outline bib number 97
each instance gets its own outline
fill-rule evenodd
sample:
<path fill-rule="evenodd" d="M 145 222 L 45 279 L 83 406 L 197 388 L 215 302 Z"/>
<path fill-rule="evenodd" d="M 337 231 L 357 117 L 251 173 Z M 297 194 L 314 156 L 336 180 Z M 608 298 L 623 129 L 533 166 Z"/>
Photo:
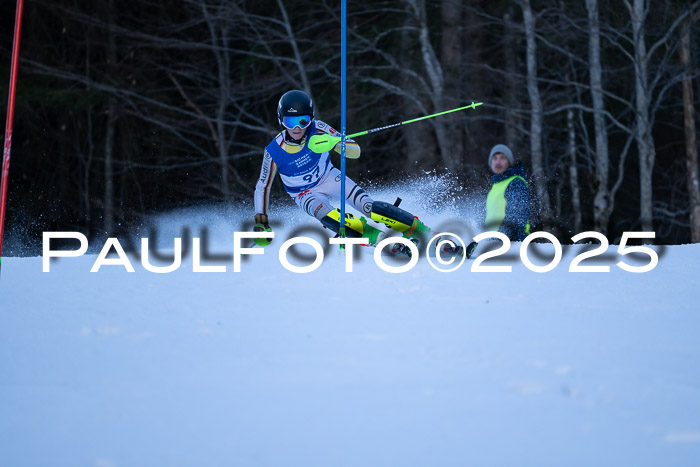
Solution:
<path fill-rule="evenodd" d="M 320 167 L 316 165 L 316 167 L 313 171 L 308 174 L 304 175 L 302 178 L 305 182 L 310 183 L 315 180 L 319 178 L 320 171 Z"/>

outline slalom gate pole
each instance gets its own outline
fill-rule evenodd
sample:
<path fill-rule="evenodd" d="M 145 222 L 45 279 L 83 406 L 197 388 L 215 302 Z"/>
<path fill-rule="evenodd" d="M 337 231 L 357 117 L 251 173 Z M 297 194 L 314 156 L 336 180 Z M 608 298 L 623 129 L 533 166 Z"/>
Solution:
<path fill-rule="evenodd" d="M 339 233 L 340 238 L 345 238 L 345 217 L 346 187 L 345 183 L 346 177 L 346 65 L 347 67 L 346 33 L 347 13 L 346 0 L 342 0 L 341 3 L 341 152 L 340 156 L 341 170 L 340 220 Z M 345 248 L 341 245 L 341 251 Z"/>
<path fill-rule="evenodd" d="M 11 64 L 10 84 L 9 88 L 8 101 L 2 166 L 0 188 L 0 272 L 2 264 L 2 241 L 3 237 L 6 206 L 7 190 L 8 186 L 11 145 L 13 126 L 16 87 L 18 67 L 18 60 L 23 7 L 24 0 L 17 0 L 14 35 Z"/>

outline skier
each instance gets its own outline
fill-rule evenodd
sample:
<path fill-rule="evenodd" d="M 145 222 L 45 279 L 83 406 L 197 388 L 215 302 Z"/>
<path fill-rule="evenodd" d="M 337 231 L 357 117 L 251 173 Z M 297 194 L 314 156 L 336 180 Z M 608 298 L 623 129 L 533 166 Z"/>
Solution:
<path fill-rule="evenodd" d="M 304 91 L 292 90 L 282 95 L 279 101 L 277 111 L 281 131 L 268 145 L 265 149 L 262 165 L 254 196 L 255 212 L 255 231 L 270 231 L 268 212 L 270 189 L 275 176 L 279 172 L 286 191 L 300 208 L 320 221 L 322 225 L 338 234 L 340 225 L 340 212 L 331 205 L 331 198 L 340 199 L 341 173 L 331 162 L 329 152 L 316 153 L 309 148 L 309 138 L 314 135 L 325 134 L 339 136 L 338 132 L 327 124 L 314 118 L 314 107 L 311 99 Z M 346 201 L 363 215 L 358 219 L 350 214 L 345 214 L 346 237 L 368 238 L 369 244 L 375 246 L 387 235 L 384 231 L 368 224 L 367 217 L 403 234 L 406 238 L 416 238 L 430 231 L 418 218 L 392 204 L 374 200 L 350 178 L 345 177 Z M 346 139 L 346 157 L 353 159 L 360 158 L 360 147 L 354 140 Z M 398 242 L 394 247 L 394 252 L 408 253 L 407 248 Z M 256 239 L 256 243 L 263 246 L 271 243 L 266 239 Z M 333 149 L 340 154 L 340 142 Z"/>
<path fill-rule="evenodd" d="M 489 231 L 498 231 L 504 233 L 513 241 L 522 241 L 530 232 L 530 225 L 528 220 L 530 212 L 529 203 L 529 193 L 526 179 L 527 175 L 522 163 L 515 164 L 512 151 L 507 145 L 497 144 L 490 151 L 488 163 L 493 173 L 492 180 L 492 186 L 487 196 L 486 207 L 485 228 Z"/>

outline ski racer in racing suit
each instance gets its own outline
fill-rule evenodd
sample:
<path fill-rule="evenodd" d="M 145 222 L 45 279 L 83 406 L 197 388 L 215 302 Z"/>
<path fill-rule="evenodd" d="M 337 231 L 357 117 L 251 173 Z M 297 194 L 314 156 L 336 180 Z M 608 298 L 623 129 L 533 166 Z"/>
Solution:
<path fill-rule="evenodd" d="M 339 210 L 333 207 L 331 199 L 340 199 L 341 181 L 341 171 L 332 165 L 329 152 L 316 153 L 309 148 L 309 137 L 319 134 L 340 135 L 337 131 L 324 122 L 315 119 L 312 99 L 304 91 L 292 90 L 283 95 L 278 104 L 278 118 L 282 130 L 268 145 L 265 149 L 262 165 L 254 196 L 256 231 L 270 231 L 268 213 L 270 189 L 275 176 L 279 172 L 285 189 L 299 207 L 318 220 L 327 228 L 338 233 L 340 225 Z M 368 238 L 370 245 L 376 245 L 384 236 L 384 232 L 368 224 L 365 216 L 400 232 L 407 238 L 424 234 L 430 230 L 414 216 L 392 204 L 374 200 L 350 178 L 345 177 L 346 201 L 363 215 L 358 219 L 346 214 L 346 236 Z M 346 157 L 353 159 L 360 158 L 360 146 L 352 140 L 346 139 Z M 332 149 L 340 153 L 340 142 Z M 263 245 L 270 242 L 256 242 Z"/>

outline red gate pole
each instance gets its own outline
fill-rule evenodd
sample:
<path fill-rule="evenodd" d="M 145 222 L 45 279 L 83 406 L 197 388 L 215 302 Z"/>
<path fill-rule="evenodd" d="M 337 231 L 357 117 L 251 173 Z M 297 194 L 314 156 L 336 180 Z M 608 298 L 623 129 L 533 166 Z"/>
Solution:
<path fill-rule="evenodd" d="M 2 264 L 2 241 L 3 237 L 8 183 L 11 147 L 15 102 L 15 97 L 17 77 L 21 27 L 23 7 L 24 0 L 17 0 L 11 67 L 10 82 L 4 144 L 1 178 L 0 189 L 0 269 Z"/>

